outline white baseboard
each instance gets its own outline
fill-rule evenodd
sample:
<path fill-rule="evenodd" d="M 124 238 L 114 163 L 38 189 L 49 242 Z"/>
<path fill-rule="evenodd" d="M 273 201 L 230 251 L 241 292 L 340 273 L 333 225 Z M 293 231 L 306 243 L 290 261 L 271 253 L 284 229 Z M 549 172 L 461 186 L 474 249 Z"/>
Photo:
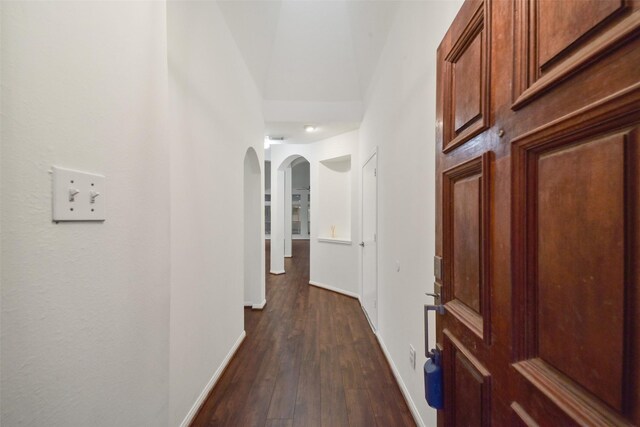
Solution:
<path fill-rule="evenodd" d="M 273 270 L 269 272 L 271 273 L 269 274 L 277 275 L 284 274 L 285 272 L 284 270 L 274 271 Z"/>
<path fill-rule="evenodd" d="M 243 330 L 239 337 L 234 344 L 221 364 L 215 372 L 193 405 L 180 425 L 182 427 L 188 427 L 196 416 L 202 405 L 217 382 L 246 336 L 246 332 Z"/>
<path fill-rule="evenodd" d="M 253 307 L 253 303 L 251 302 L 245 301 L 244 303 L 244 307 Z"/>
<path fill-rule="evenodd" d="M 416 424 L 421 427 L 425 427 L 424 421 L 421 417 L 417 408 L 410 394 L 408 389 L 405 384 L 386 346 L 379 333 L 375 333 L 376 336 L 386 358 L 390 366 L 396 380 L 399 386 Z"/>
<path fill-rule="evenodd" d="M 313 286 L 329 290 L 338 293 L 354 298 L 360 300 L 360 296 L 356 293 L 348 291 L 328 285 L 313 281 L 309 280 L 309 284 Z"/>
<path fill-rule="evenodd" d="M 252 309 L 257 310 L 262 310 L 265 306 L 267 302 L 265 298 L 261 303 L 257 304 L 253 304 L 251 307 Z"/>

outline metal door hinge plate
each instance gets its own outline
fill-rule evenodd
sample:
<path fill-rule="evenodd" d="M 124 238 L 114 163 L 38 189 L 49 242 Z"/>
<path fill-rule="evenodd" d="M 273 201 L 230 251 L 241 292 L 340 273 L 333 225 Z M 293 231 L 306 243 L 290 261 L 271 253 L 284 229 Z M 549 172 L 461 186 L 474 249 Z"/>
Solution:
<path fill-rule="evenodd" d="M 434 256 L 434 275 L 436 279 L 436 280 L 440 281 L 442 280 L 442 276 L 443 262 L 442 257 L 438 256 Z"/>

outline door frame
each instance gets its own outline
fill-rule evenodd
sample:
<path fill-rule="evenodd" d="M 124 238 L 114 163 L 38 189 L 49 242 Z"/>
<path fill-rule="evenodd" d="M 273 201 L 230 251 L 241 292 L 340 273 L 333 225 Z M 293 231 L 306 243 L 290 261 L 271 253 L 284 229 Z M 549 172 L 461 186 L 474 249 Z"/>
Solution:
<path fill-rule="evenodd" d="M 375 267 L 374 271 L 376 304 L 375 303 L 376 325 L 372 322 L 364 306 L 364 259 L 362 249 L 360 252 L 360 293 L 361 297 L 360 302 L 361 307 L 369 324 L 376 334 L 379 323 L 379 304 L 378 267 L 379 263 L 378 254 L 378 213 L 379 209 L 378 202 L 378 181 L 377 177 L 378 163 L 378 147 L 376 146 L 373 151 L 362 164 L 360 177 L 361 201 L 360 236 L 363 243 L 364 239 L 364 175 L 363 171 L 369 162 L 375 159 L 374 167 L 376 172 L 375 189 L 375 213 L 376 217 L 375 226 Z"/>

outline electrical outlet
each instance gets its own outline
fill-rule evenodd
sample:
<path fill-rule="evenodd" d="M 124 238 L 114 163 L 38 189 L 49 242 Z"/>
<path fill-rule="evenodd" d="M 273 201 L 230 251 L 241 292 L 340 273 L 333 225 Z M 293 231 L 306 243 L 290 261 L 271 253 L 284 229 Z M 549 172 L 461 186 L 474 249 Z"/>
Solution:
<path fill-rule="evenodd" d="M 410 343 L 410 354 L 409 359 L 410 365 L 413 370 L 415 370 L 416 366 L 416 352 L 413 346 Z"/>

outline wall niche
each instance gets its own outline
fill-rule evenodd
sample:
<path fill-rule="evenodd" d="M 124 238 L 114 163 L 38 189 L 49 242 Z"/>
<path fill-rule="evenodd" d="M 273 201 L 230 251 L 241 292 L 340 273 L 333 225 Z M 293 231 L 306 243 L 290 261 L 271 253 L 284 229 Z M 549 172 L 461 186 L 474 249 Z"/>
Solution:
<path fill-rule="evenodd" d="M 318 189 L 318 227 L 318 241 L 334 241 L 338 243 L 351 243 L 351 155 L 337 157 L 323 160 L 319 162 Z"/>

